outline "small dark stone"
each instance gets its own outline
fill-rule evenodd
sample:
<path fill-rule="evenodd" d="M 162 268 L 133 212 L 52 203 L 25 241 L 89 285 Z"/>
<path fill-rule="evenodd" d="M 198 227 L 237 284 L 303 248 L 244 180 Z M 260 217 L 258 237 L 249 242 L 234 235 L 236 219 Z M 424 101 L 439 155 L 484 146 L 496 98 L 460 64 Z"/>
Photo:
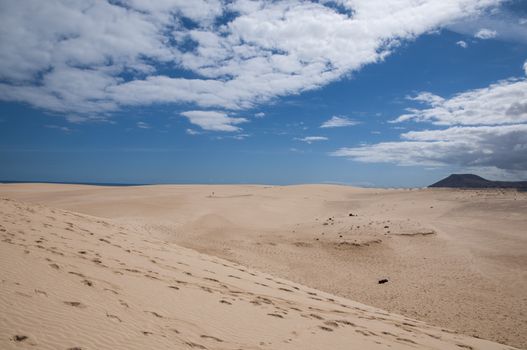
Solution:
<path fill-rule="evenodd" d="M 93 287 L 93 282 L 92 282 L 88 280 L 83 280 L 82 283 L 86 285 L 91 287 L 92 285 Z"/>
<path fill-rule="evenodd" d="M 13 341 L 14 340 L 18 342 L 21 342 L 27 339 L 28 339 L 28 337 L 24 335 L 16 335 L 13 337 Z"/>
<path fill-rule="evenodd" d="M 378 281 L 378 284 L 383 284 L 388 282 L 388 279 L 382 279 Z"/>

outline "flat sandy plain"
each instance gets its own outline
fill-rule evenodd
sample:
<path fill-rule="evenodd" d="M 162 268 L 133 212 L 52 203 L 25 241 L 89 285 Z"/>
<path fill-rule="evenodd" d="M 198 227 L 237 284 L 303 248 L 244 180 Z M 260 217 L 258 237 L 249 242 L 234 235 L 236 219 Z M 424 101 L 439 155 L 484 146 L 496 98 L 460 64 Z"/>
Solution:
<path fill-rule="evenodd" d="M 503 344 L 527 349 L 527 193 L 510 190 L 447 190 L 443 189 L 397 190 L 365 189 L 328 185 L 270 186 L 235 185 L 231 186 L 171 185 L 125 187 L 37 184 L 0 184 L 0 263 L 0 348 L 95 349 L 157 349 L 172 348 L 219 349 L 378 349 L 390 348 L 465 349 L 507 349 Z M 378 284 L 384 277 L 390 282 Z"/>

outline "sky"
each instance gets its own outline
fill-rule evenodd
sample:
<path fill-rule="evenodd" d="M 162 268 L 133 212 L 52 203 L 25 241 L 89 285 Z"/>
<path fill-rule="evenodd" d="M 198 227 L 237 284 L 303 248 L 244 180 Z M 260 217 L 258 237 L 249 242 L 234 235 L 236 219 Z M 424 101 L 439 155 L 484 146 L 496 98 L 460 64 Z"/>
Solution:
<path fill-rule="evenodd" d="M 294 0 L 282 1 L 260 0 L 150 0 L 92 0 L 78 1 L 0 0 L 0 180 L 25 181 L 132 183 L 246 183 L 269 184 L 328 183 L 373 187 L 419 187 L 431 184 L 452 173 L 473 173 L 495 180 L 527 180 L 527 1 L 523 0 Z"/>

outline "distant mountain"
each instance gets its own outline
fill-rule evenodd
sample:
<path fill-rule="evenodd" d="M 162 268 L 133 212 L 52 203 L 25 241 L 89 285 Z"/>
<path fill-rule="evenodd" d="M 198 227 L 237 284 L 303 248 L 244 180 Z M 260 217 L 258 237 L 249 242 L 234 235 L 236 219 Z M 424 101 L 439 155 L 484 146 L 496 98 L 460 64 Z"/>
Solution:
<path fill-rule="evenodd" d="M 446 178 L 439 181 L 429 186 L 433 188 L 515 188 L 527 190 L 527 181 L 510 182 L 508 181 L 494 181 L 488 180 L 476 175 L 472 174 L 452 174 Z"/>

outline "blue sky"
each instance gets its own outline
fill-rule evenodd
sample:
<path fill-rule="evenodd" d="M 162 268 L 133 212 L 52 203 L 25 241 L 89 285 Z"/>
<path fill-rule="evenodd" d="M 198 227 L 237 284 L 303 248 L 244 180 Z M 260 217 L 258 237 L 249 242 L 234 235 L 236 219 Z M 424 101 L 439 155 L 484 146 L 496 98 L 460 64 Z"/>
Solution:
<path fill-rule="evenodd" d="M 161 183 L 342 183 L 363 186 L 425 186 L 453 172 L 471 172 L 497 179 L 527 178 L 527 5 L 521 1 L 461 0 L 423 1 L 420 7 L 411 1 L 292 1 L 288 2 L 244 1 L 223 2 L 211 0 L 191 2 L 111 2 L 75 3 L 16 2 L 0 4 L 0 125 L 0 179 L 26 181 Z"/>

